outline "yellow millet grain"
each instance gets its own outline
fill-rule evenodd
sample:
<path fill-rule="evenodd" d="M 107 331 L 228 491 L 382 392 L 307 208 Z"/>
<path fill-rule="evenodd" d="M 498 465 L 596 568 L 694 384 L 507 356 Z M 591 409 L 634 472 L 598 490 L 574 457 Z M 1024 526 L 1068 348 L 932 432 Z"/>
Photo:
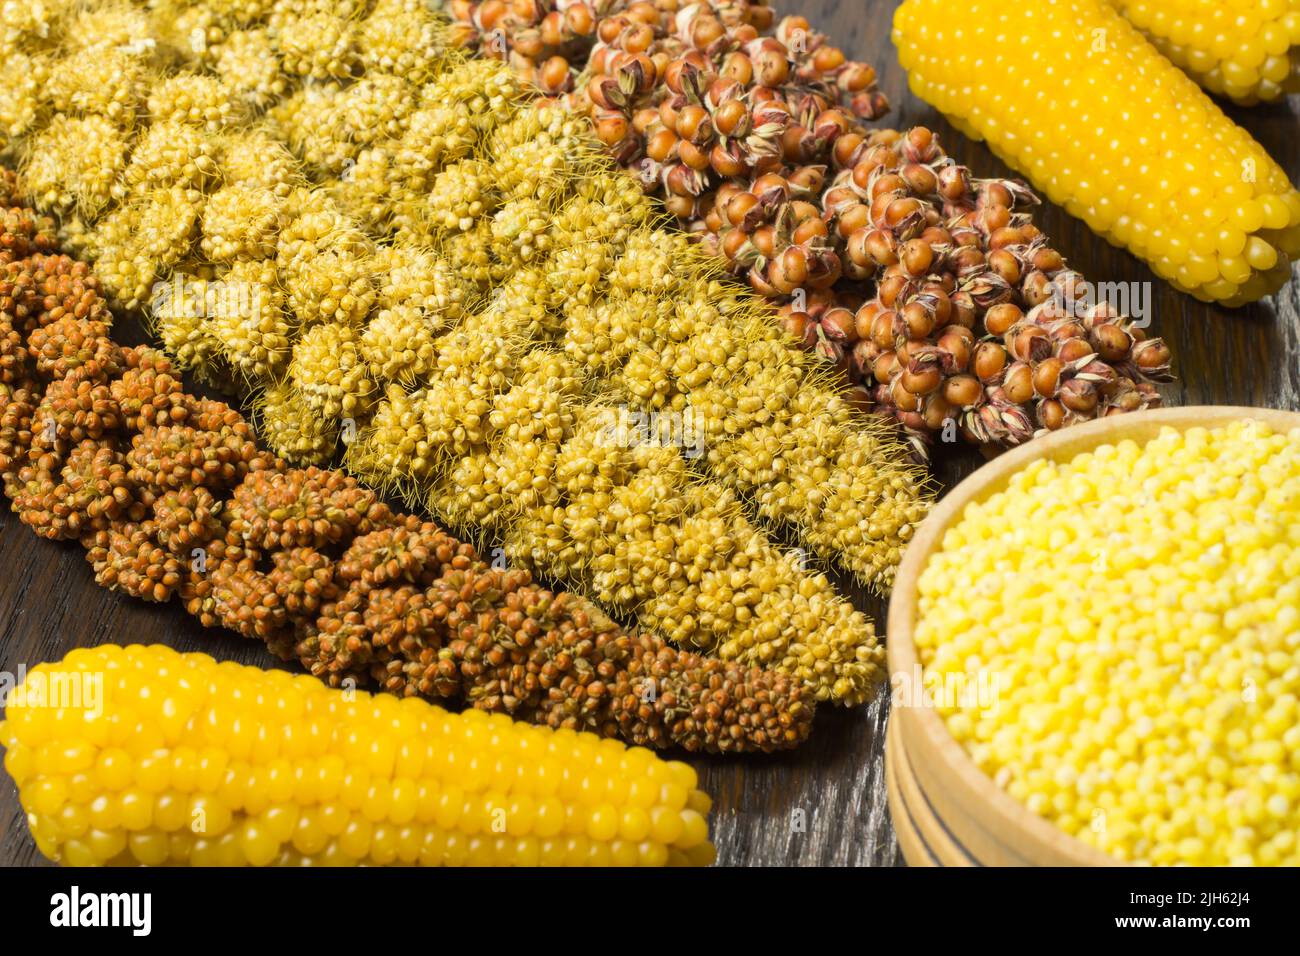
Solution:
<path fill-rule="evenodd" d="M 274 30 L 274 35 L 285 72 L 292 75 L 320 79 L 341 79 L 351 77 L 359 62 L 356 46 L 356 24 L 349 19 L 322 12 L 289 18 Z"/>
<path fill-rule="evenodd" d="M 411 180 L 402 178 L 407 171 L 397 169 L 394 143 L 386 141 L 361 150 L 352 164 L 346 168 L 336 181 L 329 184 L 329 194 L 340 206 L 372 235 L 386 237 L 398 228 L 398 208 L 409 209 L 416 205 L 424 187 L 417 179 L 414 188 Z"/>
<path fill-rule="evenodd" d="M 1158 275 L 1202 300 L 1241 305 L 1277 291 L 1291 276 L 1290 262 L 1300 255 L 1300 193 L 1261 145 L 1231 119 L 1104 0 L 1030 0 L 1012 5 L 992 0 L 907 0 L 895 14 L 894 39 L 914 92 L 949 116 L 960 130 L 987 143 L 1005 162 L 1024 173 L 1049 197 L 1112 242 L 1147 260 Z"/>
<path fill-rule="evenodd" d="M 969 694 L 936 700 L 951 733 L 1000 787 L 1063 830 L 1123 860 L 1159 864 L 1300 864 L 1300 719 L 1300 428 L 1283 435 L 1254 420 L 1216 428 L 1167 429 L 1144 445 L 1126 440 L 1059 463 L 1038 459 L 1013 476 L 1006 489 L 967 506 L 921 574 L 917 646 L 930 686 L 993 687 L 992 698 Z"/>

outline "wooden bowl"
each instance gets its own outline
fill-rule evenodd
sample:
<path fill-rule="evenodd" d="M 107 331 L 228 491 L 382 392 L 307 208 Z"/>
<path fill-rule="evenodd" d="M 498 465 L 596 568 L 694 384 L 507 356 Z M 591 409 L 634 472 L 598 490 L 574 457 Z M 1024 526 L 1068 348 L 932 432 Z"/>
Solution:
<path fill-rule="evenodd" d="M 1116 865 L 1120 861 L 1068 835 L 1012 798 L 983 773 L 949 733 L 938 712 L 929 707 L 895 704 L 890 717 L 886 767 L 892 784 L 891 805 L 904 854 L 910 864 L 953 865 L 946 861 L 964 856 L 977 865 Z M 967 505 L 1005 489 L 1011 476 L 1037 458 L 1065 461 L 1100 445 L 1130 439 L 1145 443 L 1165 428 L 1213 427 L 1251 418 L 1281 432 L 1300 427 L 1300 413 L 1230 406 L 1165 408 L 1114 416 L 1048 434 L 996 458 L 969 476 L 944 497 L 918 530 L 899 567 L 887 618 L 887 651 L 891 682 L 913 679 L 921 670 L 913 638 L 918 606 L 918 578 L 951 523 L 959 519 Z M 934 834 L 946 835 L 946 844 Z"/>

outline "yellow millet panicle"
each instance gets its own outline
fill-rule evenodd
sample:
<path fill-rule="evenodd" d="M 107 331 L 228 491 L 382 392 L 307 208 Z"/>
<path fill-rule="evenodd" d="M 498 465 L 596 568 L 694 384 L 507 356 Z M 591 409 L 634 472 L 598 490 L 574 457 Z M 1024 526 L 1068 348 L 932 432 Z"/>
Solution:
<path fill-rule="evenodd" d="M 402 77 L 413 83 L 424 83 L 441 70 L 446 53 L 445 32 L 431 11 L 422 3 L 403 0 L 382 0 L 373 7 L 369 17 L 359 25 L 356 38 L 356 47 L 361 65 L 367 74 L 379 73 Z"/>
<path fill-rule="evenodd" d="M 382 309 L 409 306 L 424 310 L 439 328 L 456 324 L 474 303 L 474 286 L 456 273 L 448 263 L 426 248 L 406 244 L 396 243 L 378 247 L 372 259 L 377 285 L 377 306 Z"/>
<path fill-rule="evenodd" d="M 921 574 L 916 642 L 929 686 L 996 688 L 992 701 L 966 694 L 937 704 L 952 734 L 1000 787 L 1063 830 L 1123 860 L 1157 864 L 1300 865 L 1300 720 L 1300 428 L 1283 435 L 1254 420 L 1216 428 L 1166 429 L 1142 446 L 1128 439 L 1061 462 L 1038 459 L 1013 476 L 1005 490 L 967 506 Z"/>
<path fill-rule="evenodd" d="M 690 766 L 590 734 L 513 723 L 507 716 L 472 709 L 454 715 L 421 700 L 332 689 L 311 676 L 216 661 L 205 654 L 180 654 L 166 646 L 110 645 L 72 651 L 59 663 L 33 668 L 0 723 L 5 768 L 14 780 L 34 839 L 44 856 L 67 865 L 514 865 L 706 865 L 714 859 L 706 817 L 711 805 Z M 54 706 L 50 698 L 63 687 L 96 688 L 99 707 Z"/>
<path fill-rule="evenodd" d="M 645 433 L 640 424 L 614 406 L 548 410 L 512 389 L 499 398 L 488 422 L 497 427 L 511 428 L 510 405 L 535 405 L 567 436 L 551 458 L 552 435 L 520 435 L 535 447 L 526 455 L 510 440 L 495 454 L 475 452 L 459 474 L 480 476 L 488 489 L 519 488 L 513 508 L 454 482 L 428 502 L 433 509 L 447 508 L 462 519 L 504 523 L 504 551 L 510 560 L 562 581 L 684 646 L 698 647 L 727 660 L 778 668 L 804 683 L 816 698 L 852 705 L 870 699 L 883 673 L 883 651 L 869 622 L 839 597 L 825 576 L 808 573 L 794 554 L 782 554 L 749 521 L 731 494 L 712 483 L 692 482 L 678 449 Z M 574 380 L 562 356 L 554 356 L 536 370 L 540 381 Z"/>
<path fill-rule="evenodd" d="M 60 113 L 32 140 L 23 172 L 25 183 L 34 204 L 39 208 L 59 214 L 75 211 L 90 219 L 97 217 L 112 201 L 115 186 L 125 167 L 128 148 L 127 138 L 107 118 L 94 114 L 75 118 Z"/>
<path fill-rule="evenodd" d="M 215 51 L 231 32 L 229 23 L 222 22 L 221 18 L 207 4 L 193 4 L 188 0 L 150 0 L 151 27 L 162 53 L 172 60 L 178 61 L 189 67 L 212 66 Z"/>
<path fill-rule="evenodd" d="M 368 76 L 345 88 L 336 106 L 346 133 L 354 142 L 364 145 L 383 139 L 401 136 L 404 130 L 406 118 L 414 108 L 416 91 L 405 77 L 380 74 Z"/>
<path fill-rule="evenodd" d="M 992 149 L 1058 203 L 1113 243 L 1148 261 L 1157 274 L 1200 299 L 1236 307 L 1277 291 L 1291 276 L 1291 261 L 1300 255 L 1300 193 L 1259 143 L 1233 121 L 1103 0 L 1030 0 L 1012 7 L 989 0 L 907 0 L 895 14 L 894 39 L 913 91 L 949 116 L 967 135 L 987 139 Z"/>
<path fill-rule="evenodd" d="M 494 211 L 499 200 L 491 165 L 478 160 L 465 160 L 449 167 L 435 177 L 429 192 L 423 201 L 421 211 L 434 229 L 451 233 L 467 231 L 475 227 L 477 221 Z"/>
<path fill-rule="evenodd" d="M 349 326 L 326 323 L 313 326 L 305 331 L 294 347 L 289 375 L 304 401 L 321 417 L 339 422 L 346 418 L 355 421 L 367 414 L 375 397 L 376 387 L 369 366 L 361 352 L 359 331 Z"/>
<path fill-rule="evenodd" d="M 68 48 L 86 55 L 98 55 L 107 50 L 116 49 L 147 58 L 154 52 L 149 43 L 152 33 L 148 14 L 137 5 L 126 0 L 98 0 L 70 14 L 60 32 Z M 26 0 L 24 6 L 44 5 L 45 1 Z"/>
<path fill-rule="evenodd" d="M 238 26 L 245 27 L 260 21 L 267 16 L 275 5 L 274 0 L 205 0 L 204 5 L 222 20 Z"/>
<path fill-rule="evenodd" d="M 235 263 L 219 280 L 219 292 L 210 315 L 209 329 L 220 344 L 222 354 L 232 368 L 252 385 L 279 378 L 287 367 L 298 328 L 285 306 L 285 296 L 279 287 L 275 262 L 246 260 Z"/>
<path fill-rule="evenodd" d="M 429 163 L 427 172 L 436 172 L 450 163 L 466 157 L 472 152 L 478 140 L 478 134 L 473 117 L 457 104 L 434 102 L 417 109 L 408 116 L 406 130 L 399 142 L 398 153 L 409 164 L 415 161 L 405 153 L 414 153 Z"/>
<path fill-rule="evenodd" d="M 456 273 L 475 285 L 477 294 L 487 294 L 495 284 L 505 281 L 510 274 L 492 258 L 493 239 L 490 220 L 486 218 L 478 219 L 470 230 L 447 235 L 439 229 L 417 209 L 412 215 L 405 217 L 396 235 L 397 241 L 418 244 L 436 244 L 440 256 L 446 260 Z"/>
<path fill-rule="evenodd" d="M 51 0 L 39 3 L 29 2 L 7 2 L 0 6 L 0 55 L 6 57 L 16 50 L 23 48 L 30 50 L 50 48 L 62 39 L 63 29 L 75 0 Z"/>
<path fill-rule="evenodd" d="M 201 224 L 203 236 L 200 245 L 203 253 L 212 263 L 227 263 L 242 259 L 264 259 L 274 257 L 280 228 L 284 214 L 284 200 L 266 186 L 236 184 L 221 187 L 210 195 L 205 206 Z"/>
<path fill-rule="evenodd" d="M 184 269 L 177 269 L 169 280 L 154 288 L 147 303 L 146 316 L 164 348 L 181 370 L 206 373 L 218 359 L 222 347 L 209 320 L 213 295 L 209 293 L 209 280 L 184 274 Z M 97 274 L 103 277 L 103 259 L 96 267 Z"/>
<path fill-rule="evenodd" d="M 175 121 L 167 121 L 153 124 L 143 131 L 135 142 L 130 159 L 119 187 L 120 192 L 138 195 L 151 189 L 173 186 L 202 191 L 216 182 L 220 172 L 217 140 L 201 128 Z"/>
<path fill-rule="evenodd" d="M 247 122 L 247 116 L 232 87 L 219 77 L 185 73 L 181 73 L 164 79 L 150 90 L 146 102 L 151 121 L 155 123 L 174 122 L 196 127 L 212 133 Z"/>
<path fill-rule="evenodd" d="M 421 90 L 420 107 L 435 108 L 441 106 L 454 106 L 470 119 L 471 125 L 479 135 L 485 134 L 508 122 L 525 103 L 526 94 L 514 72 L 505 64 L 495 59 L 471 59 L 459 64 L 435 78 Z"/>
<path fill-rule="evenodd" d="M 261 131 L 240 131 L 222 136 L 219 140 L 222 182 L 224 186 L 240 185 L 264 187 L 282 198 L 288 198 L 295 189 L 304 185 L 304 177 L 298 163 L 285 145 Z"/>
<path fill-rule="evenodd" d="M 477 135 L 461 109 L 447 105 L 416 110 L 404 120 L 407 129 L 400 137 L 381 141 L 359 152 L 353 165 L 344 172 L 334 189 L 341 203 L 372 230 L 381 235 L 389 233 L 432 235 L 421 214 L 425 197 L 436 175 L 449 164 L 469 156 L 473 151 Z"/>
<path fill-rule="evenodd" d="M 586 119 L 558 106 L 543 105 L 521 113 L 507 125 L 494 132 L 490 138 L 487 153 L 495 173 L 495 185 L 505 200 L 527 198 L 554 205 L 582 178 L 589 175 L 591 166 L 590 125 Z"/>
<path fill-rule="evenodd" d="M 20 49 L 0 55 L 0 150 L 6 150 L 12 141 L 29 133 L 37 124 L 46 106 L 46 90 L 49 76 L 50 62 L 46 57 L 33 57 Z"/>
<path fill-rule="evenodd" d="M 1108 0 L 1123 16 L 1144 33 L 1161 52 L 1211 92 L 1228 96 L 1241 105 L 1274 101 L 1289 93 L 1300 91 L 1300 0 Z"/>
<path fill-rule="evenodd" d="M 384 398 L 377 404 L 369 426 L 348 449 L 345 460 L 348 470 L 365 477 L 368 482 L 386 488 L 400 488 L 410 496 L 415 496 L 419 487 L 433 473 L 437 451 L 423 423 L 423 408 L 427 392 L 423 388 L 408 392 L 399 385 L 388 384 Z"/>
<path fill-rule="evenodd" d="M 349 252 L 331 249 L 319 253 L 299 262 L 282 276 L 289 306 L 304 326 L 319 323 L 335 323 L 359 327 L 369 315 L 375 299 L 372 270 L 367 259 Z"/>
<path fill-rule="evenodd" d="M 308 168 L 327 176 L 339 176 L 355 161 L 362 147 L 351 138 L 340 105 L 345 90 L 337 81 L 308 83 L 270 109 L 267 114 L 272 128 L 277 136 L 283 139 Z"/>
<path fill-rule="evenodd" d="M 214 70 L 224 83 L 247 108 L 256 111 L 264 110 L 285 95 L 289 89 L 289 83 L 283 72 L 268 33 L 262 29 L 250 29 L 233 32 L 212 50 Z"/>
<path fill-rule="evenodd" d="M 203 197 L 194 191 L 175 186 L 145 192 L 126 205 L 116 208 L 97 224 L 95 244 L 98 256 L 96 267 L 110 301 L 125 310 L 137 309 L 149 301 L 154 283 L 166 277 L 166 272 L 187 256 L 198 236 Z"/>
<path fill-rule="evenodd" d="M 349 217 L 321 190 L 303 190 L 290 199 L 287 208 L 287 223 L 278 236 L 277 261 L 289 306 L 303 325 L 337 322 L 358 326 L 364 322 L 375 302 L 374 277 L 369 261 L 374 244 Z"/>
<path fill-rule="evenodd" d="M 360 344 L 362 354 L 370 364 L 373 378 L 381 382 L 415 382 L 431 373 L 435 366 L 436 345 L 435 334 L 438 329 L 439 316 L 413 305 L 399 305 L 378 311 L 363 331 Z"/>
<path fill-rule="evenodd" d="M 45 94 L 54 110 L 78 115 L 95 114 L 106 118 L 124 130 L 132 129 L 144 104 L 144 97 L 147 91 L 148 74 L 141 58 L 124 52 L 120 47 L 96 50 L 92 53 L 76 52 L 50 65 Z"/>
<path fill-rule="evenodd" d="M 332 460 L 338 447 L 341 430 L 340 422 L 320 418 L 304 400 L 292 383 L 286 381 L 272 386 L 256 397 L 254 404 L 259 436 L 267 446 L 276 449 L 277 454 L 296 465 L 303 466 L 313 465 L 324 466 Z"/>

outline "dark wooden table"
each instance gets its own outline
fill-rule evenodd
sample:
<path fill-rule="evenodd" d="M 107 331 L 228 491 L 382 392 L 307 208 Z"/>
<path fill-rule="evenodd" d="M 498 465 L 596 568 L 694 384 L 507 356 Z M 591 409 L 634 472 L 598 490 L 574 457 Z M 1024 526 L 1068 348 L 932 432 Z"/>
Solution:
<path fill-rule="evenodd" d="M 770 757 L 697 760 L 704 788 L 714 796 L 713 832 L 721 863 L 737 865 L 895 865 L 902 862 L 889 821 L 883 778 L 883 732 L 888 704 L 884 693 L 873 705 L 852 711 L 822 709 L 811 742 L 795 753 Z M 1129 254 L 1114 249 L 1055 206 L 1044 205 L 1037 220 L 1075 267 L 1094 282 L 1151 282 L 1153 293 L 1153 329 L 1170 343 L 1180 381 L 1164 389 L 1169 404 L 1237 404 L 1300 409 L 1300 296 L 1295 281 L 1276 298 L 1236 312 L 1210 307 L 1172 290 Z M 79 547 L 40 542 L 7 511 L 0 514 L 0 671 L 58 658 L 74 647 L 110 642 L 158 642 L 260 665 L 274 663 L 262 647 L 223 632 L 204 631 L 176 606 L 154 607 L 97 588 Z M 873 63 L 895 108 L 885 121 L 900 128 L 921 124 L 936 130 L 948 152 L 981 176 L 1008 173 L 985 146 L 964 140 L 928 106 L 909 94 L 888 35 L 896 0 L 845 3 L 834 0 L 778 0 L 778 10 L 803 13 L 853 57 Z M 1299 97 L 1289 103 L 1230 111 L 1288 171 L 1294 181 L 1300 180 Z M 11 780 L 0 774 L 0 866 L 43 862 L 28 836 Z M 978 466 L 981 460 L 972 450 L 938 447 L 933 470 L 946 488 Z M 880 623 L 884 619 L 885 602 L 855 591 L 855 603 Z"/>

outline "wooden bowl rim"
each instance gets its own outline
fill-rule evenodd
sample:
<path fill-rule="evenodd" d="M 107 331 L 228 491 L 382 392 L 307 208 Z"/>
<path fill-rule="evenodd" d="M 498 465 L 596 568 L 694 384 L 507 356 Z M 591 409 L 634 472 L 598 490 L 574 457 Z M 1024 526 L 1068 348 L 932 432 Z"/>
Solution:
<path fill-rule="evenodd" d="M 1256 419 L 1279 431 L 1300 428 L 1300 412 L 1239 406 L 1186 406 L 1149 410 L 1108 417 L 1053 432 L 1003 454 L 980 467 L 945 495 L 917 530 L 900 563 L 887 614 L 887 658 L 890 675 L 914 673 L 919 664 L 914 641 L 919 576 L 949 526 L 960 517 L 966 506 L 1005 487 L 1011 475 L 1038 459 L 1049 458 L 1058 462 L 1105 444 L 1127 439 L 1150 440 L 1163 428 L 1216 427 L 1236 421 Z M 906 715 L 895 715 L 913 724 L 944 766 L 984 802 L 1001 824 L 1023 831 L 1038 843 L 1087 865 L 1114 866 L 1123 862 L 1072 836 L 1015 800 L 987 776 L 949 733 L 935 708 L 905 707 Z"/>

